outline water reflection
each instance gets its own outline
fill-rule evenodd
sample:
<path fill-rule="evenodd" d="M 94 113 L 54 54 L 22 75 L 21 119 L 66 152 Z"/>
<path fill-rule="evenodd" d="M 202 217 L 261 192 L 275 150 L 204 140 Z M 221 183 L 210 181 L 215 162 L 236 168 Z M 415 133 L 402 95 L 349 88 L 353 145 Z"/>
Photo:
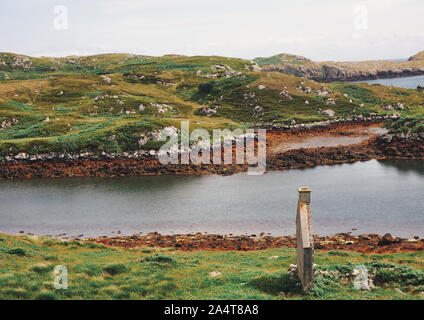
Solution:
<path fill-rule="evenodd" d="M 20 231 L 56 235 L 62 233 L 87 236 L 108 235 L 118 230 L 125 234 L 131 234 L 139 232 L 184 233 L 199 232 L 245 234 L 266 232 L 277 235 L 293 234 L 295 230 L 295 212 L 297 204 L 297 188 L 301 186 L 312 186 L 313 231 L 317 234 L 331 234 L 356 230 L 360 233 L 390 233 L 401 236 L 424 235 L 424 216 L 422 212 L 424 201 L 421 191 L 424 187 L 424 161 L 401 160 L 380 162 L 376 161 L 293 170 L 270 172 L 260 176 L 249 176 L 245 175 L 192 177 L 178 176 L 152 176 L 117 178 L 83 178 L 0 181 L 0 232 L 16 233 Z"/>
<path fill-rule="evenodd" d="M 402 174 L 411 173 L 422 175 L 424 175 L 424 161 L 408 160 L 385 160 L 383 161 L 379 161 L 379 162 L 383 167 L 392 168 L 396 169 L 399 173 L 404 173 Z"/>
<path fill-rule="evenodd" d="M 37 188 L 58 189 L 56 188 L 64 189 L 68 191 L 79 191 L 83 188 L 95 188 L 101 191 L 108 191 L 137 192 L 145 190 L 159 190 L 165 188 L 169 189 L 178 188 L 182 185 L 194 183 L 201 178 L 200 177 L 190 176 L 144 176 L 142 177 L 120 177 L 114 178 L 92 177 L 59 178 L 45 179 L 28 179 L 5 181 L 0 179 L 0 189 L 5 188 L 30 189 Z"/>
<path fill-rule="evenodd" d="M 391 78 L 372 80 L 351 82 L 354 83 L 363 83 L 365 82 L 371 84 L 378 84 L 386 86 L 401 87 L 399 88 L 417 89 L 417 85 L 424 86 L 424 75 L 419 76 L 402 77 L 396 78 Z"/>

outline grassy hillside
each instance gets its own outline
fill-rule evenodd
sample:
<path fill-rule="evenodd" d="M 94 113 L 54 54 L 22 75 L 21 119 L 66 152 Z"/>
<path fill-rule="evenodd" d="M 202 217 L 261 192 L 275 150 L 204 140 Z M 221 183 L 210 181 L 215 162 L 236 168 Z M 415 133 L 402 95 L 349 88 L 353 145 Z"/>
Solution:
<path fill-rule="evenodd" d="M 413 56 L 409 58 L 409 61 L 424 61 L 424 51 L 422 51 Z"/>
<path fill-rule="evenodd" d="M 33 236 L 11 236 L 0 233 L 0 299 L 200 299 L 400 299 L 423 299 L 424 283 L 424 256 L 423 252 L 370 255 L 352 252 L 316 250 L 315 257 L 316 268 L 315 289 L 306 295 L 301 292 L 299 282 L 291 277 L 287 271 L 290 264 L 296 263 L 295 249 L 284 248 L 260 251 L 241 252 L 237 251 L 214 251 L 184 252 L 151 248 L 118 249 L 87 242 L 73 241 L 68 242 Z M 357 265 L 365 265 L 374 279 L 375 288 L 371 291 L 360 291 L 355 289 L 353 283 L 355 276 L 351 274 Z M 53 284 L 55 276 L 53 270 L 56 265 L 65 265 L 68 271 L 68 290 L 55 290 Z M 220 273 L 215 276 L 209 273 L 216 272 Z"/>
<path fill-rule="evenodd" d="M 259 57 L 254 59 L 255 62 L 260 66 L 272 65 L 281 64 L 306 64 L 311 62 L 312 61 L 304 57 L 295 55 L 282 53 L 283 54 L 279 54 L 269 57 Z"/>
<path fill-rule="evenodd" d="M 157 149 L 160 144 L 151 137 L 153 132 L 167 126 L 179 127 L 180 120 L 191 119 L 191 129 L 198 127 L 209 129 L 226 127 L 233 128 L 266 123 L 288 124 L 294 119 L 297 123 L 330 119 L 320 111 L 328 109 L 335 111 L 335 118 L 359 115 L 400 113 L 406 116 L 420 116 L 423 112 L 424 92 L 420 91 L 385 87 L 377 85 L 335 83 L 326 85 L 277 72 L 264 72 L 253 62 L 241 59 L 212 56 L 199 56 L 189 57 L 177 55 L 154 57 L 125 54 L 113 54 L 82 57 L 52 58 L 35 58 L 0 52 L 0 156 L 15 155 L 21 152 L 32 154 L 51 152 L 116 152 Z M 388 110 L 380 107 L 395 103 L 402 103 L 405 107 Z M 139 143 L 145 136 L 149 138 L 147 142 Z"/>

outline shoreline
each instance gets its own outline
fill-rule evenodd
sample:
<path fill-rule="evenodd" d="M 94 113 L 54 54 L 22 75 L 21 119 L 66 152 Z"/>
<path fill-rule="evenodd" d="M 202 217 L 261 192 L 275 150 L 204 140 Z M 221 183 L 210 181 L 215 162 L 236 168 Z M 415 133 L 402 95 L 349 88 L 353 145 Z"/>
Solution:
<path fill-rule="evenodd" d="M 197 233 L 193 234 L 163 235 L 154 232 L 143 236 L 141 235 L 89 238 L 84 240 L 87 241 L 102 244 L 108 246 L 125 248 L 148 247 L 170 248 L 185 251 L 199 251 L 203 250 L 210 251 L 244 251 L 261 250 L 285 247 L 292 248 L 296 248 L 296 235 L 282 236 L 270 236 L 263 233 L 257 235 L 241 236 Z M 420 239 L 416 236 L 412 239 L 393 237 L 389 234 L 382 235 L 374 234 L 368 234 L 354 235 L 350 233 L 338 233 L 334 235 L 320 237 L 318 234 L 313 236 L 315 249 L 331 251 L 338 250 L 354 251 L 364 253 L 390 253 L 399 252 L 424 251 L 424 238 Z"/>
<path fill-rule="evenodd" d="M 343 78 L 339 79 L 339 78 L 324 78 L 317 77 L 316 79 L 322 79 L 320 80 L 316 80 L 312 78 L 312 80 L 325 83 L 339 82 L 348 83 L 363 82 L 375 80 L 394 79 L 413 77 L 424 76 L 424 70 L 420 69 L 421 70 L 415 70 L 409 71 L 407 68 L 400 73 L 395 72 L 391 70 L 384 70 L 380 71 L 376 74 L 360 74 L 356 76 Z"/>
<path fill-rule="evenodd" d="M 64 238 L 48 236 L 41 236 L 30 233 L 26 234 L 12 234 L 0 232 L 2 234 L 17 237 L 27 237 L 34 240 L 44 239 L 55 239 L 64 243 L 83 242 L 89 242 L 104 245 L 108 247 L 113 247 L 129 249 L 135 248 L 170 249 L 188 252 L 205 251 L 258 251 L 285 247 L 286 248 L 296 248 L 296 235 L 280 236 L 271 236 L 264 233 L 248 235 L 233 235 L 209 234 L 205 233 L 171 234 L 162 235 L 156 232 L 152 232 L 145 235 L 136 234 L 129 236 L 106 236 L 82 238 Z M 368 254 L 377 254 L 403 252 L 415 252 L 424 250 L 424 239 L 417 236 L 411 238 L 393 237 L 388 233 L 384 235 L 374 234 L 360 234 L 356 235 L 348 232 L 325 236 L 314 235 L 314 248 L 318 250 L 331 251 L 347 251 L 358 252 Z"/>
<path fill-rule="evenodd" d="M 266 172 L 278 170 L 308 168 L 318 166 L 373 160 L 394 160 L 399 159 L 424 160 L 424 139 L 421 135 L 411 136 L 392 134 L 379 134 L 367 131 L 383 127 L 381 121 L 372 120 L 368 121 L 356 121 L 358 122 L 321 123 L 308 126 L 304 125 L 298 125 L 294 128 L 269 128 L 267 135 L 267 163 Z M 38 159 L 21 159 L 17 158 L 0 161 L 0 180 L 67 177 L 110 177 L 133 176 L 172 175 L 191 175 L 195 176 L 214 175 L 229 175 L 246 172 L 249 167 L 247 164 L 223 165 L 206 164 L 198 165 L 193 164 L 183 165 L 178 164 L 162 165 L 154 154 L 140 154 L 109 157 L 100 157 L 96 155 L 83 154 L 75 159 L 67 158 L 62 155 L 45 157 Z M 312 144 L 305 147 L 288 148 L 282 147 L 290 143 L 294 146 L 299 146 L 299 141 L 307 142 L 317 138 L 324 140 L 328 144 L 316 145 Z M 336 144 L 340 139 L 356 142 L 352 143 Z"/>
<path fill-rule="evenodd" d="M 299 77 L 304 77 L 311 80 L 323 83 L 341 82 L 345 83 L 354 82 L 358 82 L 381 79 L 402 78 L 420 76 L 424 75 L 424 68 L 420 66 L 410 67 L 412 66 L 396 66 L 392 68 L 380 69 L 373 71 L 362 71 L 358 69 L 347 69 L 342 65 L 315 62 L 317 65 L 306 66 L 289 64 L 285 65 L 268 65 L 262 66 L 263 70 L 269 72 L 279 72 Z"/>

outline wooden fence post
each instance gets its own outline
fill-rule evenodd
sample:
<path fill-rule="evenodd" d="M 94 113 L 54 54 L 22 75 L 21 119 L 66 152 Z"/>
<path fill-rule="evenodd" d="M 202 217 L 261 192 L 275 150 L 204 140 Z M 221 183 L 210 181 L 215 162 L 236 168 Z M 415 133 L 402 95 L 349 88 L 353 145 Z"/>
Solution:
<path fill-rule="evenodd" d="M 297 273 L 302 285 L 302 287 L 305 292 L 313 288 L 314 284 L 314 280 L 313 276 L 314 272 L 313 268 L 314 262 L 314 252 L 312 231 L 311 224 L 310 201 L 311 188 L 307 187 L 308 188 L 298 188 L 299 196 L 296 220 L 297 253 Z"/>

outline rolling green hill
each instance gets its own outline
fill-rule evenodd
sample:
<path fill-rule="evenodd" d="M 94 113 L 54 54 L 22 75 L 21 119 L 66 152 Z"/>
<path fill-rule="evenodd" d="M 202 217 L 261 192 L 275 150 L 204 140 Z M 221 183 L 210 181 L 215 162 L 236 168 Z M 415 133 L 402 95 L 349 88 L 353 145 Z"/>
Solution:
<path fill-rule="evenodd" d="M 324 84 L 278 72 L 265 72 L 254 62 L 242 59 L 212 56 L 193 56 L 169 55 L 158 57 L 124 54 L 109 54 L 81 57 L 51 58 L 35 58 L 8 53 L 0 53 L 0 156 L 15 155 L 21 152 L 32 154 L 51 152 L 120 152 L 144 149 L 157 149 L 159 145 L 153 138 L 140 144 L 141 139 L 166 126 L 179 126 L 181 120 L 191 119 L 191 129 L 198 127 L 209 129 L 226 127 L 233 128 L 267 124 L 289 124 L 294 120 L 299 123 L 331 119 L 321 111 L 329 109 L 335 112 L 334 118 L 345 118 L 353 115 L 386 114 L 398 113 L 410 117 L 423 114 L 424 93 L 421 91 L 362 84 L 355 85 L 343 83 Z M 381 108 L 387 104 L 403 104 L 403 108 Z M 294 59 L 293 56 L 280 56 L 279 59 Z"/>

